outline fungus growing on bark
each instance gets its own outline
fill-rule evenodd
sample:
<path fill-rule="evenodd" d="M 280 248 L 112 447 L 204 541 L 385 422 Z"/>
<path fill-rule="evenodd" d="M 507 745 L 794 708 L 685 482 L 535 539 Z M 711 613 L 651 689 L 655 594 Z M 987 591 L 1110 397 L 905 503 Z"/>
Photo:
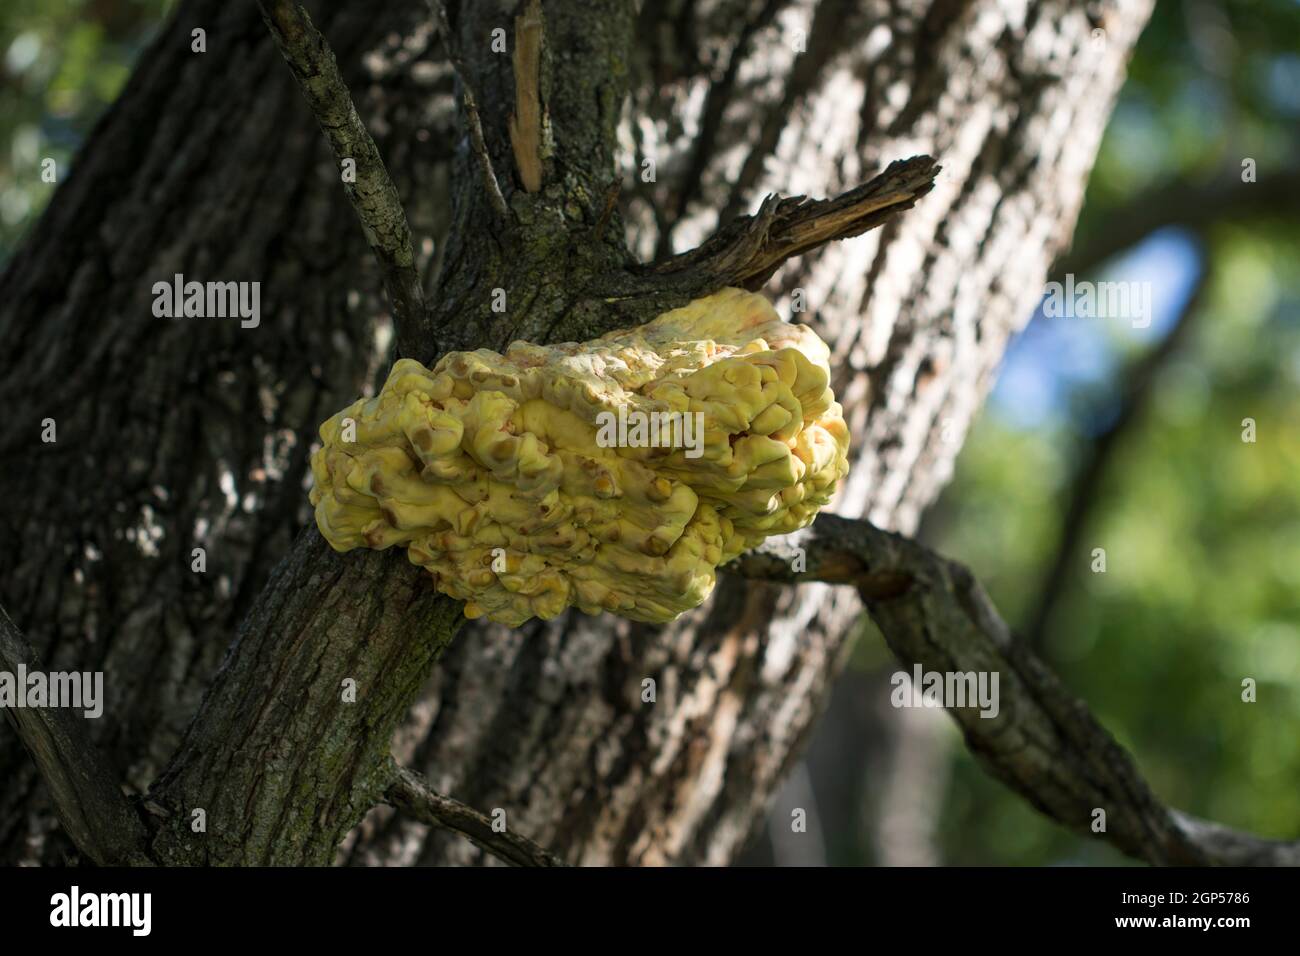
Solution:
<path fill-rule="evenodd" d="M 606 610 L 635 620 L 664 623 L 705 601 L 714 586 L 717 567 L 769 537 L 809 525 L 847 470 L 848 431 L 829 387 L 828 348 L 810 328 L 783 322 L 764 297 L 728 288 L 634 327 L 589 342 L 543 346 L 515 341 L 503 355 L 487 350 L 447 354 L 430 370 L 410 358 L 396 362 L 379 396 L 356 402 L 321 425 L 322 447 L 312 456 L 312 500 L 319 529 L 336 551 L 404 545 L 412 562 L 431 571 L 439 591 L 466 601 L 465 614 L 516 626 L 535 616 L 552 619 L 571 604 L 590 614 Z"/>

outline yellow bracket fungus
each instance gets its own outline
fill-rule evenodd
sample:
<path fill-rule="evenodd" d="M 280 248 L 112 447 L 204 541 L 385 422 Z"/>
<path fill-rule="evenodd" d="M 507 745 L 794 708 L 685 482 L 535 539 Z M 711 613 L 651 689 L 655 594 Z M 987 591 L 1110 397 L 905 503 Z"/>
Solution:
<path fill-rule="evenodd" d="M 396 362 L 379 396 L 358 401 L 321 425 L 322 446 L 312 457 L 312 500 L 319 529 L 336 551 L 404 545 L 412 562 L 431 571 L 439 591 L 466 602 L 465 614 L 516 626 L 535 616 L 550 620 L 571 604 L 590 614 L 606 610 L 638 621 L 665 622 L 704 602 L 714 586 L 717 567 L 769 537 L 809 525 L 847 470 L 848 432 L 829 383 L 828 348 L 809 327 L 784 323 L 764 297 L 728 288 L 634 327 L 586 343 L 543 346 L 515 341 L 503 355 L 487 350 L 447 354 L 432 370 L 409 358 Z"/>

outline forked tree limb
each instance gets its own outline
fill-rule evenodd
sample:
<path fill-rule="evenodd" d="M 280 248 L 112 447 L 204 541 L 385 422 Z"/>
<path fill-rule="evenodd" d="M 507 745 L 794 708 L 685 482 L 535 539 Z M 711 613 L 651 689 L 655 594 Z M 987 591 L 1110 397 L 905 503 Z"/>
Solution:
<path fill-rule="evenodd" d="M 129 804 L 118 783 L 118 778 L 92 743 L 81 716 L 65 707 L 15 707 L 1 708 L 35 762 L 49 790 L 56 811 L 70 838 L 87 857 L 100 865 L 149 865 L 144 824 Z M 0 670 L 16 676 L 22 667 L 28 674 L 41 671 L 40 660 L 4 610 L 0 607 Z"/>
<path fill-rule="evenodd" d="M 385 794 L 385 802 L 424 823 L 448 828 L 461 834 L 486 852 L 511 865 L 529 867 L 561 867 L 567 865 L 559 857 L 525 837 L 518 835 L 507 829 L 500 832 L 494 830 L 490 819 L 479 811 L 435 791 L 421 775 L 407 768 L 395 767 L 393 780 Z"/>
<path fill-rule="evenodd" d="M 357 214 L 370 247 L 379 264 L 393 315 L 399 352 L 411 355 L 425 320 L 423 288 L 415 263 L 410 228 L 402 202 L 374 141 L 356 109 L 333 52 L 300 4 L 287 0 L 257 0 L 263 18 L 341 166 L 346 159 L 355 162 L 355 183 L 344 179 L 343 186 Z"/>
<path fill-rule="evenodd" d="M 1090 711 L 1030 649 L 1012 633 L 970 571 L 911 540 L 880 530 L 869 523 L 823 514 L 803 533 L 770 540 L 725 568 L 749 578 L 787 582 L 818 581 L 855 586 L 894 654 L 907 666 L 919 664 L 928 672 L 998 672 L 1000 705 L 997 716 L 981 718 L 979 705 L 949 709 L 972 751 L 990 771 L 1040 811 L 1078 833 L 1090 834 L 1095 810 L 1105 809 L 1105 831 L 1094 835 L 1134 857 L 1157 865 L 1300 865 L 1300 842 L 1273 841 L 1196 819 L 1164 805 L 1153 793 L 1131 758 Z"/>

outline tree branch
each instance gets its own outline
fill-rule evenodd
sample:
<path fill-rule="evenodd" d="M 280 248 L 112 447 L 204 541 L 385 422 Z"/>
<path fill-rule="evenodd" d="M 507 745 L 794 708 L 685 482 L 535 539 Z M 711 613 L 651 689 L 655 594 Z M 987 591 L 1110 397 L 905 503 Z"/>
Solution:
<path fill-rule="evenodd" d="M 835 198 L 824 200 L 807 200 L 804 196 L 784 198 L 769 195 L 755 215 L 737 218 L 702 245 L 693 250 L 650 265 L 649 272 L 660 277 L 685 271 L 703 272 L 715 277 L 721 286 L 739 286 L 753 291 L 766 282 L 784 262 L 833 241 L 853 237 L 880 226 L 930 192 L 940 168 L 929 155 L 896 161 L 870 181 Z"/>
<path fill-rule="evenodd" d="M 477 810 L 433 790 L 421 775 L 410 769 L 395 767 L 393 780 L 384 796 L 385 802 L 424 823 L 449 828 L 463 835 L 486 852 L 514 866 L 531 867 L 562 867 L 567 865 L 557 856 L 530 840 L 507 830 L 502 832 L 493 831 L 492 821 Z"/>
<path fill-rule="evenodd" d="M 1300 167 L 1264 171 L 1257 182 L 1243 183 L 1238 174 L 1221 175 L 1206 184 L 1178 180 L 1141 193 L 1125 204 L 1124 208 L 1104 217 L 1100 227 L 1076 243 L 1052 268 L 1052 277 L 1057 280 L 1067 274 L 1086 275 L 1110 258 L 1129 249 L 1159 229 L 1178 225 L 1199 233 L 1218 223 L 1258 217 L 1294 217 L 1300 202 Z"/>
<path fill-rule="evenodd" d="M 463 102 L 472 151 L 479 166 L 485 189 L 492 207 L 499 217 L 506 219 L 509 211 L 494 171 L 484 136 L 475 93 L 468 68 L 461 56 L 458 39 L 452 30 L 443 0 L 429 0 L 429 5 L 444 39 L 448 57 L 461 82 Z"/>
<path fill-rule="evenodd" d="M 378 263 L 393 314 L 399 351 L 404 355 L 418 354 L 421 326 L 426 322 L 421 280 L 415 266 L 410 229 L 401 200 L 373 140 L 357 112 L 332 51 L 301 5 L 290 0 L 257 0 L 261 14 L 339 162 L 355 161 L 355 182 L 342 181 Z"/>
<path fill-rule="evenodd" d="M 1057 540 L 1057 546 L 1040 585 L 1035 603 L 1025 620 L 1023 639 L 1032 647 L 1041 648 L 1057 606 L 1068 591 L 1071 580 L 1070 570 L 1079 564 L 1079 542 L 1090 524 L 1103 480 L 1123 439 L 1142 419 L 1159 375 L 1180 352 L 1193 330 L 1209 277 L 1209 262 L 1198 263 L 1199 273 L 1175 324 L 1162 340 L 1123 373 L 1119 410 L 1109 427 L 1091 442 L 1067 494 L 1068 499 Z"/>
<path fill-rule="evenodd" d="M 49 789 L 56 810 L 67 833 L 79 849 L 98 865 L 150 865 L 144 826 L 121 791 L 117 776 L 97 752 L 82 721 L 64 707 L 3 707 L 4 713 L 31 755 Z M 0 669 L 16 676 L 21 667 L 30 673 L 42 670 L 36 654 L 2 608 L 0 608 Z"/>
<path fill-rule="evenodd" d="M 896 161 L 870 181 L 833 199 L 807 201 L 806 197 L 767 197 L 756 215 L 736 218 L 698 248 L 648 265 L 632 266 L 596 280 L 591 294 L 600 301 L 601 313 L 591 324 L 599 334 L 644 323 L 663 312 L 731 286 L 757 291 L 785 262 L 828 243 L 858 235 L 885 224 L 929 192 L 941 168 L 929 155 Z"/>
<path fill-rule="evenodd" d="M 1132 758 L 1026 644 L 1014 637 L 968 569 L 939 556 L 915 542 L 866 523 L 824 514 L 805 532 L 769 541 L 726 567 L 748 578 L 791 582 L 812 580 L 855 586 L 895 655 L 906 664 L 941 672 L 999 673 L 1000 709 L 996 717 L 981 718 L 978 705 L 950 709 L 974 755 L 995 775 L 1043 813 L 1078 832 L 1089 834 L 1095 808 L 1106 810 L 1106 831 L 1099 836 L 1129 855 L 1154 864 L 1300 865 L 1300 843 L 1268 840 L 1193 818 L 1160 803 L 1138 771 Z M 793 571 L 801 547 L 804 572 Z"/>

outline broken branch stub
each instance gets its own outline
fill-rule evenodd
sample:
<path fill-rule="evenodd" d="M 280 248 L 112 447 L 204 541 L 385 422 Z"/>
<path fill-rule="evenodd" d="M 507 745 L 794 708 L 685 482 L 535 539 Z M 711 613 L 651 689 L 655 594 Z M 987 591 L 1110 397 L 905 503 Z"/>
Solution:
<path fill-rule="evenodd" d="M 894 162 L 870 181 L 833 199 L 809 200 L 804 196 L 782 198 L 768 195 L 756 214 L 735 219 L 697 249 L 652 264 L 647 270 L 655 276 L 669 276 L 684 272 L 705 273 L 720 283 L 753 290 L 765 283 L 784 262 L 827 243 L 856 236 L 884 224 L 933 189 L 935 178 L 942 169 L 931 156 L 918 156 Z"/>

